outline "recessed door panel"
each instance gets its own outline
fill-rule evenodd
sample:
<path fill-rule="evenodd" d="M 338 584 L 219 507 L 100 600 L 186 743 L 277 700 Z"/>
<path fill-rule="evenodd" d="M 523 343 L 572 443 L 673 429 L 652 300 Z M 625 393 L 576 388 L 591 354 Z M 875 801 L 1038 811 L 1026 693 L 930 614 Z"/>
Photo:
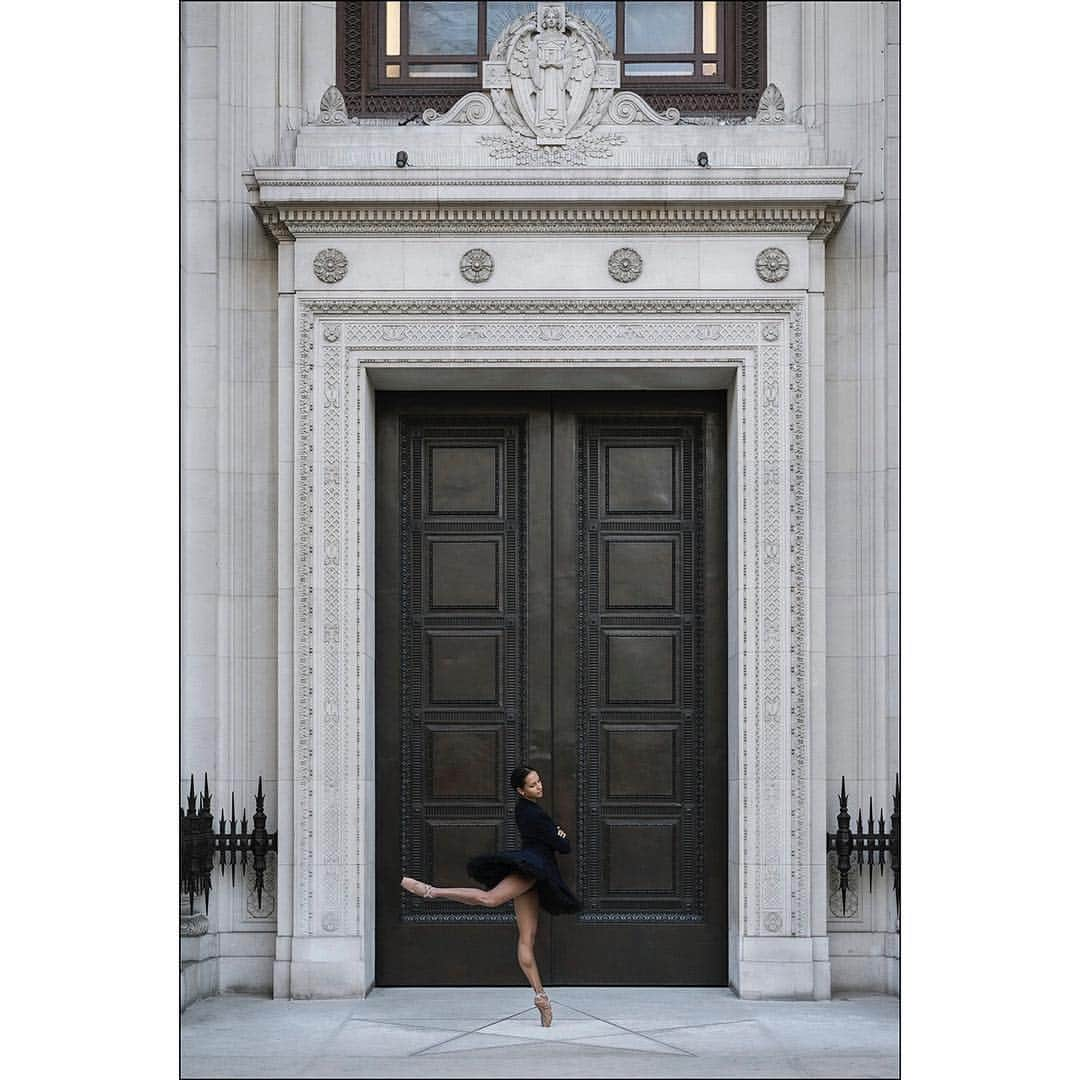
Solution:
<path fill-rule="evenodd" d="M 402 873 L 448 885 L 470 885 L 464 866 L 471 855 L 518 845 L 508 773 L 525 761 L 545 776 L 545 807 L 570 835 L 573 852 L 559 859 L 564 876 L 584 902 L 580 915 L 542 918 L 536 953 L 547 984 L 720 985 L 726 983 L 726 880 L 723 500 L 718 395 L 633 394 L 379 395 L 377 415 L 377 981 L 384 985 L 523 984 L 513 951 L 512 907 L 494 910 L 420 901 L 397 888 Z"/>

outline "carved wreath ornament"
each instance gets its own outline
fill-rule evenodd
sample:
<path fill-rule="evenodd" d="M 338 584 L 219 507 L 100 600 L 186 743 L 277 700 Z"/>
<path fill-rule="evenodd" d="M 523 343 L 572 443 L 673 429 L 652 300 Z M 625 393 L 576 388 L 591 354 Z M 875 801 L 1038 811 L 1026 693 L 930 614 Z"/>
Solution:
<path fill-rule="evenodd" d="M 643 260 L 639 253 L 633 249 L 624 247 L 614 251 L 608 259 L 608 269 L 611 276 L 616 280 L 622 282 L 628 282 L 636 280 L 641 275 Z"/>
<path fill-rule="evenodd" d="M 790 265 L 788 256 L 783 250 L 775 247 L 770 247 L 761 251 L 756 260 L 756 270 L 759 277 L 767 283 L 774 283 L 783 280 L 788 274 Z"/>
<path fill-rule="evenodd" d="M 462 257 L 460 264 L 461 273 L 467 280 L 473 283 L 478 283 L 486 281 L 492 276 L 494 265 L 493 257 L 485 249 L 475 248 L 466 252 Z"/>
<path fill-rule="evenodd" d="M 339 250 L 332 248 L 327 248 L 319 252 L 316 256 L 313 263 L 314 273 L 319 280 L 325 283 L 335 283 L 343 280 L 348 268 L 348 262 L 346 256 Z"/>

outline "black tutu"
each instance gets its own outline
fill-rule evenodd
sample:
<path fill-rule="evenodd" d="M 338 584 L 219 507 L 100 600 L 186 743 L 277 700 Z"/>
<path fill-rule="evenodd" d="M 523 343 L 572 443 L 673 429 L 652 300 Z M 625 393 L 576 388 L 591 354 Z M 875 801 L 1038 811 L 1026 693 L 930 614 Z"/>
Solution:
<path fill-rule="evenodd" d="M 491 889 L 511 873 L 522 873 L 535 878 L 540 905 L 546 911 L 554 915 L 579 912 L 583 906 L 564 882 L 553 860 L 545 859 L 539 850 L 519 849 L 478 856 L 470 859 L 467 865 L 468 875 L 487 889 Z"/>

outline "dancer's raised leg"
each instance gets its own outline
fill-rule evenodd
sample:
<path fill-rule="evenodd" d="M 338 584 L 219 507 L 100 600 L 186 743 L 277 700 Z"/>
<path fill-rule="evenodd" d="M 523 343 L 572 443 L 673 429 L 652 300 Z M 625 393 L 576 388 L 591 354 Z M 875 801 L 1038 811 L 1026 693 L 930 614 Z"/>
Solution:
<path fill-rule="evenodd" d="M 473 906 L 498 907 L 531 888 L 534 883 L 534 879 L 524 874 L 515 873 L 507 876 L 493 888 L 489 890 L 473 888 L 440 888 L 409 878 L 402 878 L 402 888 L 427 899 L 442 899 Z"/>

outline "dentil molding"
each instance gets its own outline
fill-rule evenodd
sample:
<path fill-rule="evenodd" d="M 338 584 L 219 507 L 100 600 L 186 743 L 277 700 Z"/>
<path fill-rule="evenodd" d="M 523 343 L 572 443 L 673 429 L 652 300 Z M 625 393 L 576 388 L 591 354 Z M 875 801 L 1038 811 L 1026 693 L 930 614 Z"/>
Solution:
<path fill-rule="evenodd" d="M 260 203 L 253 208 L 267 232 L 277 240 L 291 240 L 307 236 L 421 235 L 482 233 L 511 234 L 553 233 L 557 234 L 634 233 L 722 234 L 781 233 L 825 240 L 844 217 L 845 208 L 829 206 L 732 206 L 726 205 L 700 206 L 621 204 L 608 202 L 602 205 L 522 205 L 332 206 L 289 206 Z"/>

